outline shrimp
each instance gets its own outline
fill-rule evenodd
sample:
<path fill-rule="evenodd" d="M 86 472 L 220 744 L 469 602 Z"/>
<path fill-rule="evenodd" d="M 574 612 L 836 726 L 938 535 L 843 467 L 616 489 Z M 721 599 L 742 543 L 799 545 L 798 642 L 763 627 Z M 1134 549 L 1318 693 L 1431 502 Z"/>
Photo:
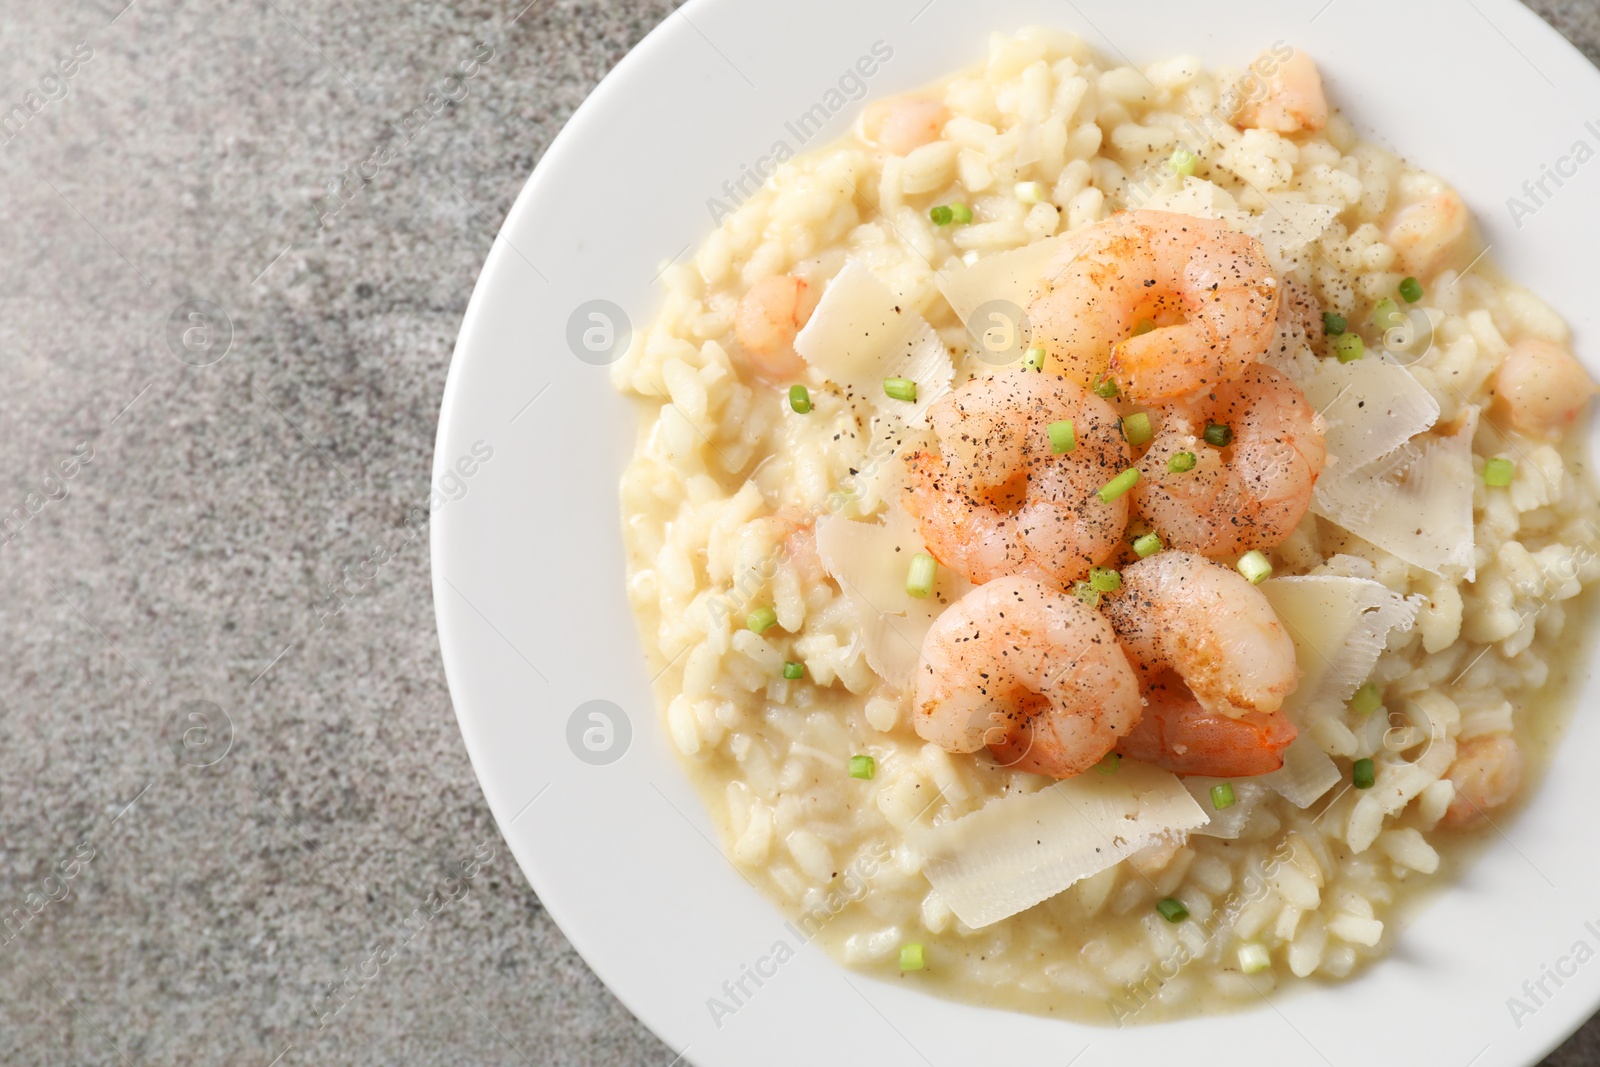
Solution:
<path fill-rule="evenodd" d="M 1117 550 L 1129 516 L 1126 497 L 1103 503 L 1095 493 L 1130 463 L 1129 452 L 1117 429 L 1117 415 L 1110 404 L 1065 378 L 1016 369 L 970 382 L 929 407 L 929 421 L 940 442 L 940 455 L 919 451 L 906 458 L 912 472 L 904 501 L 933 557 L 979 584 L 1009 574 L 1031 572 L 1065 584 L 1082 577 Z M 1071 419 L 1076 440 L 1071 452 L 1054 454 L 1049 432 L 1051 423 Z"/>
<path fill-rule="evenodd" d="M 1164 672 L 1174 671 L 1204 712 L 1235 719 L 1254 713 L 1275 714 L 1299 682 L 1293 643 L 1264 594 L 1232 569 L 1186 551 L 1164 551 L 1123 568 L 1120 589 L 1106 595 L 1104 603 L 1110 619 L 1149 691 L 1162 682 Z"/>
<path fill-rule="evenodd" d="M 1565 347 L 1548 341 L 1528 339 L 1515 344 L 1495 374 L 1494 392 L 1515 430 L 1527 434 L 1539 434 L 1562 430 L 1571 424 L 1598 388 L 1586 370 Z"/>
<path fill-rule="evenodd" d="M 1253 712 L 1235 718 L 1206 711 L 1173 672 L 1161 672 L 1144 689 L 1146 708 L 1137 725 L 1119 740 L 1117 751 L 1127 757 L 1183 775 L 1198 775 L 1233 778 L 1265 774 L 1282 767 L 1284 750 L 1298 733 L 1285 714 Z"/>
<path fill-rule="evenodd" d="M 734 318 L 735 335 L 755 373 L 773 382 L 791 379 L 803 372 L 807 365 L 794 349 L 795 337 L 808 320 L 820 296 L 805 279 L 791 275 L 772 275 L 757 281 L 738 303 Z"/>
<path fill-rule="evenodd" d="M 1007 766 L 1060 778 L 1075 776 L 1103 759 L 1139 718 L 1141 707 L 1135 672 L 1105 617 L 1078 600 L 1037 577 L 1012 576 L 995 579 L 970 591 L 936 619 L 923 641 L 913 703 L 914 726 L 921 737 L 953 752 L 975 752 L 987 745 Z"/>
<path fill-rule="evenodd" d="M 1485 735 L 1459 742 L 1455 758 L 1445 776 L 1455 784 L 1455 795 L 1441 821 L 1441 826 L 1447 829 L 1470 829 L 1484 821 L 1488 811 L 1503 806 L 1519 792 L 1523 778 L 1523 760 L 1516 742 L 1507 735 Z"/>
<path fill-rule="evenodd" d="M 1287 59 L 1273 68 L 1271 54 L 1263 53 L 1234 90 L 1244 98 L 1233 116 L 1234 123 L 1242 128 L 1256 128 L 1284 134 L 1321 130 L 1326 126 L 1329 110 L 1319 70 L 1306 52 L 1294 49 Z M 1271 73 L 1256 74 L 1257 69 Z"/>
<path fill-rule="evenodd" d="M 1233 377 L 1264 354 L 1275 337 L 1280 293 L 1260 241 L 1228 230 L 1222 222 L 1159 211 L 1122 212 L 1075 234 L 1057 255 L 1034 290 L 1027 311 L 1033 345 L 1041 347 L 1080 384 L 1088 384 L 1109 371 L 1130 397 L 1150 401 L 1181 395 Z M 1131 336 L 1140 320 L 1148 320 L 1156 328 Z"/>
<path fill-rule="evenodd" d="M 880 102 L 869 107 L 863 114 L 860 131 L 862 139 L 883 149 L 893 155 L 904 156 L 919 147 L 939 139 L 943 128 L 950 117 L 948 109 L 937 101 L 910 97 Z"/>
<path fill-rule="evenodd" d="M 1404 269 L 1417 276 L 1426 276 L 1466 234 L 1470 219 L 1468 209 L 1458 194 L 1451 189 L 1426 200 L 1410 205 L 1399 212 L 1387 232 L 1387 242 L 1397 253 Z"/>
<path fill-rule="evenodd" d="M 1213 557 L 1237 555 L 1250 549 L 1274 547 L 1288 537 L 1304 517 L 1326 458 L 1325 440 L 1315 412 L 1298 387 L 1278 370 L 1256 363 L 1239 378 L 1217 386 L 1188 403 L 1169 408 L 1161 430 L 1139 463 L 1140 479 L 1133 491 L 1135 509 L 1173 546 Z M 1232 445 L 1219 450 L 1201 437 L 1207 424 L 1226 426 L 1232 434 Z M 1184 466 L 1193 455 L 1193 468 L 1174 471 L 1173 463 Z"/>

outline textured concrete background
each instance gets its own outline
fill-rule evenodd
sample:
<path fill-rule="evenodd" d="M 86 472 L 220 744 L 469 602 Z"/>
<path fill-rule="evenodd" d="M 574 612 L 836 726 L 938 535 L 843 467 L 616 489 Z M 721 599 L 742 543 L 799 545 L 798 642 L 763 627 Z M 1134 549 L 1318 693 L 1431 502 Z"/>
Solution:
<path fill-rule="evenodd" d="M 608 4 L 474 0 L 445 5 L 407 1 L 9 0 L 0 8 L 0 112 L 36 93 L 42 108 L 0 147 L 0 210 L 8 252 L 1 263 L 0 509 L 27 517 L 0 554 L 0 914 L 23 908 L 28 925 L 0 938 L 0 1062 L 20 1064 L 663 1064 L 674 1058 L 608 994 L 554 928 L 500 842 L 461 747 L 438 659 L 424 541 L 401 522 L 426 495 L 435 420 L 453 340 L 493 232 L 552 136 L 603 74 L 673 7 L 665 0 Z M 1539 12 L 1598 59 L 1600 30 L 1593 0 L 1539 0 Z M 378 153 L 383 166 L 329 219 L 312 206 L 329 180 Z M 467 91 L 424 126 L 399 136 L 391 124 L 457 84 Z M 1592 1025 L 1550 1063 L 1600 1063 L 1600 1028 Z M 399 925 L 435 893 L 455 898 L 414 935 Z M 354 999 L 336 1016 L 323 994 L 348 972 L 362 975 Z M 350 567 L 360 590 L 334 615 L 328 589 Z M 383 966 L 366 962 L 382 947 L 398 948 Z"/>

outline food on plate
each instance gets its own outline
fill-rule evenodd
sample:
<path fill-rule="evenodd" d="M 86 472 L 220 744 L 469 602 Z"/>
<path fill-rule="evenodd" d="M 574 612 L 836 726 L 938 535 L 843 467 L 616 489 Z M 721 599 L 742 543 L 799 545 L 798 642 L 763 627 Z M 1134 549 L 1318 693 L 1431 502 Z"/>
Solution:
<path fill-rule="evenodd" d="M 1600 575 L 1600 515 L 1580 426 L 1595 388 L 1559 314 L 1492 268 L 1463 199 L 1444 182 L 1361 137 L 1328 100 L 1313 57 L 1278 44 L 1238 71 L 1211 72 L 1187 55 L 1135 67 L 1108 62 L 1069 33 L 1033 29 L 991 37 L 984 63 L 915 94 L 871 104 L 844 140 L 785 162 L 683 262 L 666 268 L 663 306 L 615 368 L 618 387 L 645 400 L 643 431 L 622 482 L 630 593 L 653 664 L 664 729 L 715 815 L 732 862 L 843 963 L 969 1001 L 1118 1024 L 1216 1010 L 1310 978 L 1347 978 L 1395 946 L 1395 918 L 1529 792 L 1561 722 L 1583 588 Z"/>

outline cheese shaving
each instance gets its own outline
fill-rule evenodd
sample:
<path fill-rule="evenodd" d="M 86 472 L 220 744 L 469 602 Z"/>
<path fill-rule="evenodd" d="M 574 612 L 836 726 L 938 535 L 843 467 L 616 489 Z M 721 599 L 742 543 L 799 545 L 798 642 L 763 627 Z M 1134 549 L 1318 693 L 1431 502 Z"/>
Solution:
<path fill-rule="evenodd" d="M 1117 863 L 1160 837 L 1189 832 L 1207 824 L 1207 816 L 1174 774 L 1124 759 L 1115 775 L 1092 773 L 1061 781 L 1033 794 L 1012 794 L 992 800 L 979 811 L 934 827 L 912 831 L 911 844 L 925 857 L 924 874 L 959 919 L 971 928 L 985 927 L 1024 910 Z"/>

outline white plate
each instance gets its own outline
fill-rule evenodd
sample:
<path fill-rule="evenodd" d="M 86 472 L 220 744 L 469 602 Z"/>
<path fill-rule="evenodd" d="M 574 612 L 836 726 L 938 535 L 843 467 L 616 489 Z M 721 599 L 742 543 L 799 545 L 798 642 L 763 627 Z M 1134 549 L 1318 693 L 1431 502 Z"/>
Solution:
<path fill-rule="evenodd" d="M 894 52 L 867 85 L 872 98 L 908 90 L 980 59 L 987 31 L 1038 23 L 1078 30 L 1098 49 L 1140 63 L 1184 51 L 1237 67 L 1280 38 L 1313 52 L 1335 101 L 1365 132 L 1456 183 L 1472 206 L 1501 265 L 1567 315 L 1593 368 L 1600 269 L 1586 242 L 1600 234 L 1600 160 L 1587 162 L 1539 207 L 1521 189 L 1582 140 L 1599 149 L 1600 77 L 1578 53 L 1513 0 L 1197 2 L 1193 0 L 792 0 L 786 4 L 694 0 L 650 35 L 593 93 L 540 162 L 490 254 L 465 319 L 444 397 L 433 472 L 442 494 L 431 545 L 443 658 L 465 742 L 500 829 L 546 907 L 597 973 L 648 1026 L 701 1067 L 750 1064 L 1039 1062 L 1142 1063 L 1205 1049 L 1229 1063 L 1528 1065 L 1561 1040 L 1600 1004 L 1600 962 L 1587 961 L 1532 1000 L 1525 991 L 1581 942 L 1600 950 L 1600 859 L 1586 846 L 1600 802 L 1600 720 L 1580 714 L 1535 801 L 1397 941 L 1391 958 L 1352 983 L 1311 988 L 1236 1015 L 1116 1031 L 961 1006 L 845 971 L 786 929 L 782 916 L 721 857 L 712 826 L 659 728 L 625 593 L 616 483 L 635 436 L 628 406 L 610 389 L 605 368 L 580 361 L 568 343 L 569 321 L 587 301 L 610 300 L 642 327 L 658 301 L 652 281 L 665 261 L 691 254 L 713 225 L 707 202 L 780 141 L 799 147 L 786 123 L 810 109 L 877 40 Z M 574 714 L 595 699 L 623 709 L 604 766 L 580 760 L 567 740 Z M 718 1027 L 706 1003 L 782 941 L 799 952 Z M 809 148 L 842 134 L 861 102 L 850 101 Z M 1538 209 L 1514 224 L 1506 199 L 1515 195 Z M 1512 996 L 1535 1010 L 1513 1019 Z"/>

